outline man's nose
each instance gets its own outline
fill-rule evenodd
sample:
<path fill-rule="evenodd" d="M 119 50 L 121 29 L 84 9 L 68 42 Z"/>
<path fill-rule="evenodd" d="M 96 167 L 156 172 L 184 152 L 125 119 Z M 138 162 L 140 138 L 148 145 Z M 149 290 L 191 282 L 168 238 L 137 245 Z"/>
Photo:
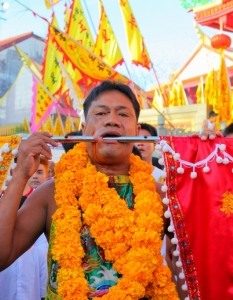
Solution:
<path fill-rule="evenodd" d="M 114 112 L 109 112 L 111 113 L 107 114 L 107 117 L 105 121 L 105 126 L 109 126 L 120 127 L 120 123 L 118 114 Z"/>

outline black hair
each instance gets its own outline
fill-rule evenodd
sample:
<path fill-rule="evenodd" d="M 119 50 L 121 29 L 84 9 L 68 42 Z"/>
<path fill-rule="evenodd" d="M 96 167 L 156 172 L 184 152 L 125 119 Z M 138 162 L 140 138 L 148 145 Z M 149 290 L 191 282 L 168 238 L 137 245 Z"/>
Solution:
<path fill-rule="evenodd" d="M 149 124 L 145 123 L 141 123 L 139 124 L 141 127 L 141 129 L 146 130 L 152 135 L 150 136 L 156 136 L 158 135 L 157 132 L 156 128 Z"/>
<path fill-rule="evenodd" d="M 209 118 L 213 117 L 218 115 L 216 112 L 212 111 L 210 111 L 209 114 Z"/>
<path fill-rule="evenodd" d="M 138 156 L 142 159 L 141 153 L 138 148 L 134 145 L 132 151 L 133 154 Z"/>
<path fill-rule="evenodd" d="M 223 132 L 223 136 L 226 137 L 230 134 L 232 134 L 233 132 L 233 123 L 232 123 L 226 127 Z"/>
<path fill-rule="evenodd" d="M 133 106 L 136 115 L 136 119 L 138 120 L 140 112 L 140 106 L 134 93 L 131 89 L 130 87 L 125 84 L 115 81 L 110 81 L 106 80 L 108 81 L 104 81 L 99 85 L 92 89 L 92 90 L 85 100 L 83 105 L 85 118 L 87 118 L 88 113 L 90 106 L 93 101 L 97 101 L 99 96 L 104 93 L 108 91 L 118 91 L 125 95 L 131 102 Z"/>
<path fill-rule="evenodd" d="M 65 152 L 67 152 L 71 149 L 73 149 L 73 147 L 78 143 L 62 143 L 63 149 L 64 147 Z M 80 131 L 73 131 L 65 135 L 65 138 L 68 138 L 70 136 L 82 136 L 82 130 L 78 130 Z"/>

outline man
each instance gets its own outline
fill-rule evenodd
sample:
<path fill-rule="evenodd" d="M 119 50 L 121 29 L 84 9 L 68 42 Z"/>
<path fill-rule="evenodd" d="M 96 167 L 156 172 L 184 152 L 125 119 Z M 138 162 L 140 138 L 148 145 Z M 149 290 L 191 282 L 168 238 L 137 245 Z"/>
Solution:
<path fill-rule="evenodd" d="M 152 162 L 153 157 L 153 153 L 155 149 L 155 142 L 150 143 L 146 143 L 140 142 L 135 144 L 136 146 L 139 150 L 141 154 L 143 160 L 147 162 L 149 165 L 153 165 L 153 160 Z M 157 131 L 152 125 L 145 123 L 141 123 L 140 126 L 139 135 L 142 136 L 157 136 Z M 155 179 L 156 181 L 160 182 L 164 182 L 164 177 L 163 177 L 160 175 L 164 172 L 162 170 L 155 166 L 154 165 L 152 175 Z"/>
<path fill-rule="evenodd" d="M 47 267 L 47 259 L 48 243 L 43 233 L 36 241 L 30 249 L 24 253 L 6 269 L 0 272 L 0 300 L 26 300 L 30 299 L 39 300 L 45 299 L 46 291 L 46 284 L 48 276 Z M 29 187 L 29 183 L 37 180 L 39 181 L 32 184 L 36 187 L 39 186 L 38 182 L 41 184 L 46 181 L 48 173 L 48 162 L 47 158 L 40 156 L 40 164 L 38 169 L 28 181 L 24 189 L 22 198 L 20 202 L 19 208 L 21 208 L 27 198 L 31 195 L 35 188 Z M 14 169 L 12 173 L 14 177 Z"/>
<path fill-rule="evenodd" d="M 133 136 L 138 135 L 140 127 L 137 123 L 140 110 L 136 97 L 127 85 L 109 82 L 104 82 L 99 86 L 94 88 L 87 98 L 84 104 L 84 112 L 86 120 L 82 125 L 83 135 L 94 137 L 95 143 L 86 143 L 86 151 L 81 143 L 74 149 L 69 151 L 55 170 L 57 178 L 55 184 L 53 180 L 48 181 L 36 189 L 17 214 L 18 207 L 25 184 L 39 166 L 39 159 L 40 153 L 51 160 L 51 152 L 48 145 L 57 146 L 56 142 L 52 140 L 50 133 L 35 133 L 19 146 L 18 163 L 13 177 L 0 204 L 0 270 L 4 269 L 31 246 L 44 231 L 50 243 L 51 249 L 49 256 L 49 279 L 47 299 L 84 299 L 103 296 L 103 299 L 145 299 L 158 293 L 163 294 L 169 290 L 170 299 L 177 299 L 174 285 L 170 282 L 168 269 L 162 265 L 160 232 L 162 224 L 160 200 L 154 190 L 154 180 L 150 176 L 151 168 L 147 165 L 131 155 L 133 145 L 129 143 L 120 143 L 106 138 L 117 136 Z M 77 202 L 82 208 L 85 223 L 81 223 Z M 150 191 L 146 189 L 146 198 L 140 194 L 145 183 L 150 187 Z M 162 197 L 161 184 L 156 183 L 157 191 Z M 137 205 L 134 210 L 134 196 L 131 191 L 135 193 Z M 158 216 L 148 221 L 146 215 Z M 120 276 L 113 268 L 112 261 L 116 261 L 113 267 L 120 271 Z M 148 227 L 151 222 L 156 222 L 152 229 Z M 146 241 L 147 232 L 146 227 L 151 234 Z M 133 186 L 129 179 L 128 172 L 133 181 Z M 90 201 L 97 201 L 93 207 Z M 101 220 L 106 220 L 101 224 L 97 223 Z M 139 216 L 144 212 L 141 220 Z M 77 269 L 72 268 L 77 265 Z"/>
<path fill-rule="evenodd" d="M 32 175 L 28 181 L 28 186 L 35 189 L 44 182 L 48 179 L 49 168 L 49 164 L 48 159 L 42 156 L 40 156 L 40 164 L 38 168 L 34 174 Z"/>
<path fill-rule="evenodd" d="M 50 178 L 54 177 L 54 169 L 55 165 L 54 161 L 50 160 L 48 162 L 48 179 L 52 179 Z"/>

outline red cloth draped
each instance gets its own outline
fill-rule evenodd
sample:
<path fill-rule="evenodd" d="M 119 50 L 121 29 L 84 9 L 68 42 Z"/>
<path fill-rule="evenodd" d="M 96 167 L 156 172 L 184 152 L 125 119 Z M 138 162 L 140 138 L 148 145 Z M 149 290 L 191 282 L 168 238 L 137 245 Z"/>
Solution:
<path fill-rule="evenodd" d="M 189 176 L 193 170 L 184 166 L 184 174 L 178 174 L 176 170 L 180 165 L 169 152 L 165 152 L 164 156 L 167 173 L 168 198 L 170 199 L 170 208 L 180 248 L 181 257 L 190 299 L 195 300 L 233 300 L 233 202 L 233 162 L 226 165 L 217 163 L 216 158 L 207 164 L 211 170 L 207 173 L 203 173 L 203 168 L 196 168 L 197 176 L 194 180 Z M 233 139 L 229 138 L 218 138 L 213 141 L 201 141 L 200 138 L 182 137 L 163 137 L 173 149 L 176 153 L 180 153 L 181 159 L 193 163 L 200 161 L 208 157 L 214 150 L 217 144 L 225 144 L 227 153 L 233 156 Z M 228 215 L 221 210 L 223 204 L 222 199 L 225 192 L 229 191 L 231 195 L 232 212 Z M 222 152 L 218 150 L 218 154 L 223 158 Z"/>

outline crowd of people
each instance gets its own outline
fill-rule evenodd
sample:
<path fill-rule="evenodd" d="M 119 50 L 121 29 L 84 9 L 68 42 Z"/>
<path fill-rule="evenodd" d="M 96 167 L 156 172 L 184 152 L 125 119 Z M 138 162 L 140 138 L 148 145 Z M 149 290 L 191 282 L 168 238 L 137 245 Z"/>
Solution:
<path fill-rule="evenodd" d="M 66 143 L 62 146 L 67 154 L 54 166 L 49 145 L 56 147 L 58 144 L 49 133 L 34 133 L 20 145 L 17 160 L 17 166 L 14 170 L 6 191 L 2 194 L 0 209 L 0 300 L 83 299 L 92 299 L 99 296 L 105 299 L 152 299 L 158 288 L 157 272 L 169 274 L 163 279 L 170 292 L 160 299 L 186 299 L 188 293 L 181 289 L 183 282 L 177 277 L 178 271 L 171 254 L 176 246 L 171 243 L 172 233 L 167 230 L 169 225 L 168 220 L 163 218 L 163 208 L 161 200 L 166 195 L 160 190 L 164 179 L 164 172 L 162 167 L 154 157 L 155 143 L 121 143 L 103 138 L 118 136 L 158 136 L 155 127 L 145 123 L 138 124 L 140 108 L 135 95 L 127 85 L 106 81 L 93 89 L 84 102 L 85 121 L 82 125 L 82 130 L 67 135 L 93 135 L 95 143 L 86 143 L 85 150 L 83 144 Z M 153 234 L 155 242 L 150 248 L 143 240 L 137 241 L 137 247 L 132 240 L 137 240 L 136 229 L 138 225 L 133 220 L 134 206 L 139 218 L 146 215 L 143 204 L 143 192 L 151 193 L 152 201 L 146 204 L 157 221 Z M 79 219 L 78 205 L 82 214 L 80 224 L 76 224 L 78 235 L 72 231 L 72 214 Z M 209 115 L 211 117 L 203 126 L 214 132 L 215 127 L 211 118 L 217 115 Z M 225 129 L 223 136 L 233 137 L 233 123 Z M 150 255 L 158 257 L 156 263 L 147 260 Z M 143 263 L 151 266 L 151 270 L 145 271 Z M 150 230 L 146 223 L 141 225 L 145 230 Z M 132 253 L 136 253 L 139 260 L 134 260 Z M 133 262 L 138 263 L 137 270 L 133 268 Z M 145 273 L 144 277 L 138 276 L 143 269 Z M 72 257 L 73 246 L 77 257 Z M 76 272 L 70 264 L 77 265 Z M 160 250 L 164 258 L 159 257 Z M 165 293 L 161 287 L 160 294 Z M 123 215 L 119 215 L 118 207 Z M 130 265 L 132 273 L 127 269 Z M 108 239 L 115 241 L 111 244 Z M 122 206 L 122 199 L 126 206 Z M 143 260 L 141 265 L 139 257 Z M 157 236 L 162 241 L 157 241 Z M 61 244 L 62 248 L 57 247 Z"/>

